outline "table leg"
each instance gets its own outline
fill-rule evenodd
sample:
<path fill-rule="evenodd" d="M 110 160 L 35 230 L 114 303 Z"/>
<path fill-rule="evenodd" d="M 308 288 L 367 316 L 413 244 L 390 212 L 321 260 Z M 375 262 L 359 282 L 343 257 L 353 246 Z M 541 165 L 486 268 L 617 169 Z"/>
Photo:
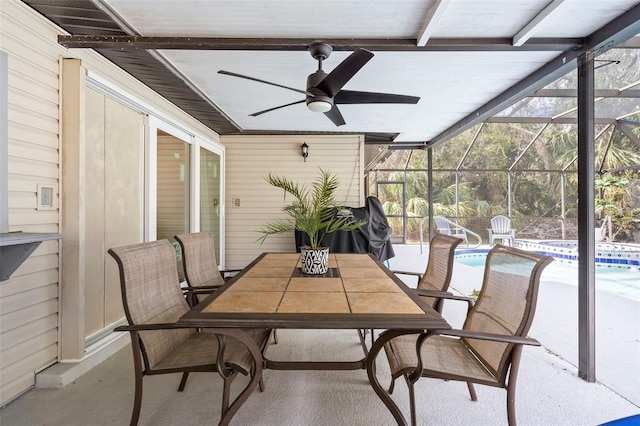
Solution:
<path fill-rule="evenodd" d="M 203 328 L 202 331 L 231 337 L 242 343 L 248 350 L 254 362 L 254 369 L 251 379 L 247 385 L 231 404 L 228 408 L 226 412 L 222 413 L 219 425 L 224 426 L 228 425 L 231 419 L 242 405 L 249 397 L 258 385 L 262 377 L 263 367 L 263 358 L 261 350 L 253 339 L 247 333 L 240 329 L 225 328 L 221 329 L 217 328 Z"/>
<path fill-rule="evenodd" d="M 367 329 L 359 329 L 357 330 L 361 345 L 363 349 L 364 354 L 365 358 L 368 354 L 368 350 L 366 342 L 366 339 Z M 370 331 L 373 332 L 373 330 Z"/>
<path fill-rule="evenodd" d="M 398 424 L 399 425 L 406 426 L 407 424 L 406 420 L 400 410 L 391 397 L 382 387 L 378 381 L 376 375 L 375 361 L 379 353 L 383 348 L 385 343 L 395 337 L 406 334 L 411 334 L 422 333 L 424 330 L 386 330 L 377 338 L 369 351 L 366 361 L 366 368 L 369 380 L 371 385 L 378 396 L 387 407 Z"/>

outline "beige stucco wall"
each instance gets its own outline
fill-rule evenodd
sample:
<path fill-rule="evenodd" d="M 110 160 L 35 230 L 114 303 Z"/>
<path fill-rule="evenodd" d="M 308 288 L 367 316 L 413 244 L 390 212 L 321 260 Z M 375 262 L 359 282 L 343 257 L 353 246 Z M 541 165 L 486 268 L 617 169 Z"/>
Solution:
<path fill-rule="evenodd" d="M 285 217 L 280 210 L 285 203 L 282 191 L 269 185 L 264 178 L 270 172 L 285 176 L 298 182 L 310 185 L 318 175 L 319 167 L 336 174 L 341 179 L 341 185 L 337 193 L 338 200 L 351 207 L 364 206 L 363 169 L 363 137 L 358 135 L 329 135 L 325 136 L 223 136 L 221 140 L 226 150 L 226 268 L 242 268 L 264 251 L 295 251 L 293 234 L 272 235 L 261 245 L 256 240 L 261 236 L 258 232 L 263 222 L 276 218 Z M 300 146 L 304 141 L 309 145 L 309 156 L 305 163 L 301 155 Z M 240 207 L 234 207 L 234 201 L 239 199 Z"/>

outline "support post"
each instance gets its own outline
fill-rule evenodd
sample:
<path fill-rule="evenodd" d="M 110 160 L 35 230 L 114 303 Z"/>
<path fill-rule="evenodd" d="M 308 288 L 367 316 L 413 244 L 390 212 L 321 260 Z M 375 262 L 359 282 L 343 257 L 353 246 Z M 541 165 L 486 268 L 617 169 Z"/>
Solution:
<path fill-rule="evenodd" d="M 511 170 L 507 170 L 507 201 L 508 209 L 507 214 L 509 218 L 512 218 L 512 184 L 513 176 Z"/>
<path fill-rule="evenodd" d="M 434 218 L 433 209 L 433 149 L 428 147 L 427 152 L 427 166 L 428 188 L 428 200 L 429 218 L 428 222 L 429 236 L 429 242 L 433 239 L 434 234 L 433 225 L 433 216 Z"/>
<path fill-rule="evenodd" d="M 578 194 L 579 198 L 578 207 L 578 253 L 579 257 L 578 274 L 578 371 L 579 376 L 588 382 L 595 382 L 595 238 L 595 217 L 594 148 L 595 138 L 594 121 L 595 117 L 594 98 L 594 53 L 587 52 L 578 57 L 578 114 Z"/>
<path fill-rule="evenodd" d="M 6 52 L 0 51 L 0 233 L 9 233 L 8 210 L 8 129 L 8 56 Z"/>
<path fill-rule="evenodd" d="M 85 214 L 86 210 L 85 198 L 86 186 L 86 151 L 84 125 L 85 116 L 84 107 L 84 74 L 79 58 L 61 59 L 61 120 L 62 180 L 63 184 L 61 209 L 63 233 L 65 237 L 62 241 L 62 277 L 60 293 L 59 361 L 77 361 L 85 356 L 85 312 L 86 252 L 85 248 L 86 234 Z"/>

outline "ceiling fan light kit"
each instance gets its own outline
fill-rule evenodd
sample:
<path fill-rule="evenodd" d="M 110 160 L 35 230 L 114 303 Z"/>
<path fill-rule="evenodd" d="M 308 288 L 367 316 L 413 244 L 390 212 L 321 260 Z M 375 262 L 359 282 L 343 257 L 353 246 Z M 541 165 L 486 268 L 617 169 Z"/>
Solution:
<path fill-rule="evenodd" d="M 331 46 L 325 43 L 319 42 L 312 44 L 309 48 L 310 55 L 318 61 L 318 70 L 308 76 L 306 91 L 223 70 L 218 71 L 218 73 L 246 79 L 306 94 L 306 99 L 271 108 L 251 114 L 251 116 L 256 116 L 285 107 L 305 102 L 309 110 L 323 113 L 337 126 L 344 125 L 345 121 L 337 106 L 339 104 L 415 104 L 419 101 L 419 97 L 381 93 L 342 90 L 343 86 L 375 55 L 366 49 L 358 49 L 339 64 L 328 74 L 322 70 L 323 61 L 329 57 L 333 50 Z"/>
<path fill-rule="evenodd" d="M 309 102 L 307 102 L 307 105 L 308 109 L 314 112 L 328 112 L 333 106 L 333 104 L 327 101 L 319 100 L 312 100 Z"/>

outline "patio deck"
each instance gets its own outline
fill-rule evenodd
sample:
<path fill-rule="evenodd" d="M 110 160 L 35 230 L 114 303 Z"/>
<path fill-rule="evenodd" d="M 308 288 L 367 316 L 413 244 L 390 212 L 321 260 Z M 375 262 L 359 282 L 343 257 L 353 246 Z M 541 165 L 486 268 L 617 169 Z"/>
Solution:
<path fill-rule="evenodd" d="M 578 378 L 575 366 L 558 355 L 554 345 L 561 343 L 570 346 L 563 331 L 555 333 L 557 318 L 545 318 L 558 312 L 553 306 L 570 311 L 571 302 L 560 298 L 571 296 L 571 292 L 556 292 L 552 286 L 542 286 L 537 315 L 530 334 L 543 342 L 543 348 L 524 348 L 515 401 L 519 425 L 596 425 L 615 419 L 640 414 L 640 406 L 601 383 L 587 383 Z M 265 371 L 266 392 L 255 392 L 231 422 L 236 425 L 392 425 L 393 419 L 369 385 L 364 370 L 331 372 Z M 60 389 L 34 389 L 0 410 L 0 423 L 4 425 L 75 425 L 128 424 L 132 404 L 133 376 L 130 350 L 128 346 L 68 386 Z M 140 425 L 160 425 L 217 423 L 222 381 L 216 373 L 191 374 L 185 392 L 177 393 L 178 374 L 146 377 Z M 478 402 L 471 401 L 464 383 L 422 379 L 416 385 L 419 424 L 456 425 L 460 424 L 491 425 L 506 424 L 505 390 L 476 385 Z M 344 330 L 331 331 L 279 330 L 280 344 L 269 347 L 269 356 L 274 359 L 329 359 L 337 353 L 355 359 L 362 355 L 356 331 Z M 419 246 L 395 246 L 397 256 L 390 261 L 392 269 L 423 270 L 427 255 L 419 255 Z M 482 279 L 476 268 L 455 264 L 452 287 L 467 295 Z M 399 380 L 393 397 L 408 418 L 409 405 L 406 385 Z M 455 326 L 462 322 L 465 306 L 445 305 L 444 316 Z M 388 367 L 383 356 L 377 365 L 382 383 L 388 383 Z M 631 386 L 638 370 L 636 358 L 635 368 L 625 371 Z M 237 391 L 247 380 L 240 376 L 232 387 Z M 637 339 L 630 344 L 639 345 Z"/>

